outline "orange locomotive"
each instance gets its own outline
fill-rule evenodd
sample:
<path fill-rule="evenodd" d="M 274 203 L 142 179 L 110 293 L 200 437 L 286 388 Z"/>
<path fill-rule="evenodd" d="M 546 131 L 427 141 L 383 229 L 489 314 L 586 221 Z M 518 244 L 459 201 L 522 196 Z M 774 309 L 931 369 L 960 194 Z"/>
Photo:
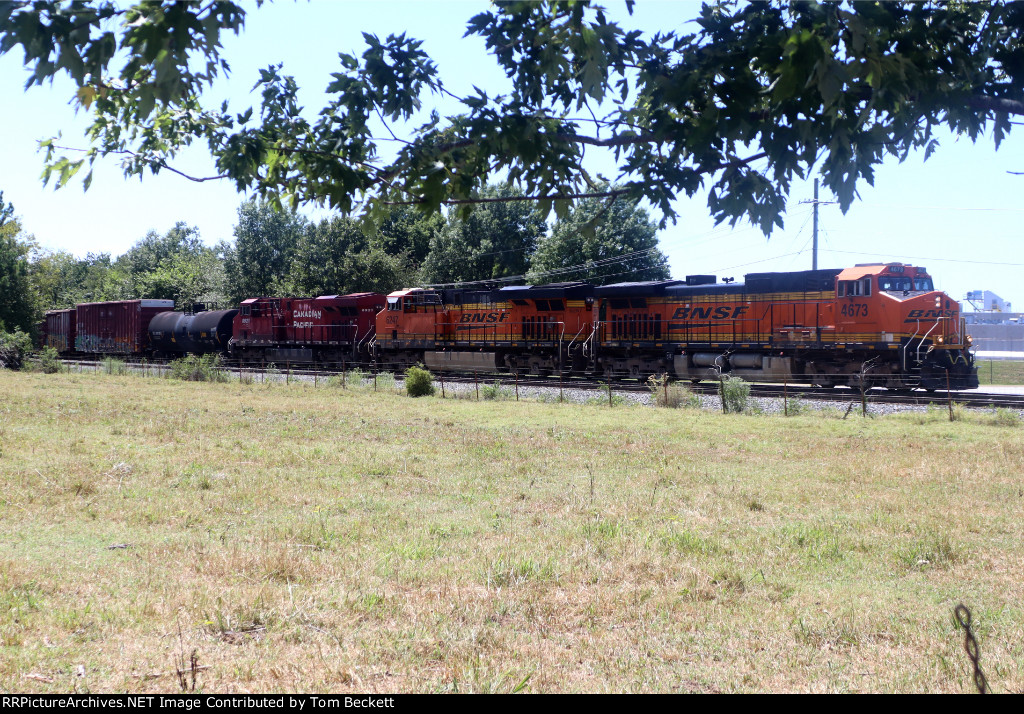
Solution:
<path fill-rule="evenodd" d="M 978 380 L 958 303 L 935 289 L 924 268 L 892 263 L 854 266 L 850 269 L 748 274 L 743 283 L 716 283 L 714 276 L 689 276 L 686 280 L 619 284 L 597 287 L 577 283 L 478 291 L 409 289 L 389 294 L 387 308 L 378 315 L 375 354 L 384 363 L 400 367 L 421 362 L 434 369 L 504 370 L 535 373 L 586 373 L 642 379 L 662 373 L 696 381 L 727 372 L 751 381 L 884 386 L 893 388 L 960 389 L 977 388 Z"/>
<path fill-rule="evenodd" d="M 640 376 L 663 372 L 697 381 L 727 372 L 751 381 L 799 382 L 829 386 L 840 384 L 945 389 L 947 385 L 956 389 L 977 388 L 978 382 L 958 304 L 946 294 L 936 291 L 925 269 L 894 263 L 857 266 L 849 269 L 747 274 L 744 283 L 715 284 L 714 276 L 690 276 L 687 281 L 604 286 L 594 290 L 601 303 L 596 352 L 600 369 L 606 374 Z"/>
<path fill-rule="evenodd" d="M 421 363 L 432 369 L 529 372 L 537 375 L 585 372 L 593 365 L 592 356 L 584 351 L 592 342 L 594 306 L 593 287 L 582 283 L 564 283 L 532 287 L 521 286 L 490 290 L 436 290 L 410 289 L 389 293 L 385 310 L 378 314 L 375 353 L 383 364 L 400 367 Z"/>

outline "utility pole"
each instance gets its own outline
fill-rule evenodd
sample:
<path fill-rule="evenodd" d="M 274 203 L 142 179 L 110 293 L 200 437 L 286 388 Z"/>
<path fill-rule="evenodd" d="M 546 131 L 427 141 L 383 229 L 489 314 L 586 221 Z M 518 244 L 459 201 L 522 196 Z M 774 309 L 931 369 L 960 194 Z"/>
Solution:
<path fill-rule="evenodd" d="M 814 182 L 813 219 L 813 237 L 812 260 L 812 269 L 817 271 L 818 267 L 818 199 L 819 179 L 815 177 Z"/>

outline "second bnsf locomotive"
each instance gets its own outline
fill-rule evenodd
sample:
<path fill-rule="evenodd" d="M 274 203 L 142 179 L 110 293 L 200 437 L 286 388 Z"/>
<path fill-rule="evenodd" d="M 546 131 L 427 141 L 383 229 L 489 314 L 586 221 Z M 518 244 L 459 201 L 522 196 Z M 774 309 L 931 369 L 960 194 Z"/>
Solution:
<path fill-rule="evenodd" d="M 596 287 L 578 283 L 479 291 L 407 289 L 389 294 L 387 308 L 377 316 L 376 357 L 398 367 L 420 362 L 436 369 L 488 369 L 546 374 L 556 372 L 639 378 L 663 373 L 698 382 L 726 372 L 749 380 L 834 385 L 969 389 L 979 386 L 970 344 L 956 301 L 938 291 L 924 268 L 893 263 L 861 265 L 846 269 L 748 274 L 743 282 L 718 283 L 714 276 L 689 276 L 686 280 L 620 284 Z"/>

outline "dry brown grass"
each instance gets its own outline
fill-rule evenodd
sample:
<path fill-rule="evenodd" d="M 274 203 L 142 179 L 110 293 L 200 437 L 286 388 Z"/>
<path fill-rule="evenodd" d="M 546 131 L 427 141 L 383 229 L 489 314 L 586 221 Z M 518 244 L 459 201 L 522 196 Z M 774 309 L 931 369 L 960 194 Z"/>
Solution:
<path fill-rule="evenodd" d="M 856 419 L 722 415 L 688 410 L 422 399 L 320 387 L 182 383 L 98 375 L 0 374 L 0 689 L 11 691 L 176 691 L 175 659 L 198 651 L 198 688 L 208 692 L 328 691 L 970 691 L 971 682 L 951 608 L 962 600 L 974 611 L 986 674 L 995 691 L 1024 689 L 1023 559 L 1024 429 L 980 416 L 951 424 L 936 417 Z"/>

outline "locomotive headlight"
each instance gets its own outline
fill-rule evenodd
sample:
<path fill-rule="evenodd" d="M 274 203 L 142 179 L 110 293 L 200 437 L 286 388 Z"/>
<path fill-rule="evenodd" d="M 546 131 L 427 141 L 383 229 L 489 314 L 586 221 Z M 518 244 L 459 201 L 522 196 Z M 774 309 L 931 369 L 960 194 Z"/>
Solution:
<path fill-rule="evenodd" d="M 968 346 L 972 345 L 973 341 L 973 337 L 971 335 L 967 335 L 966 338 L 966 343 Z"/>
<path fill-rule="evenodd" d="M 941 336 L 937 336 L 936 343 L 940 345 L 944 344 L 944 337 L 940 335 Z"/>

